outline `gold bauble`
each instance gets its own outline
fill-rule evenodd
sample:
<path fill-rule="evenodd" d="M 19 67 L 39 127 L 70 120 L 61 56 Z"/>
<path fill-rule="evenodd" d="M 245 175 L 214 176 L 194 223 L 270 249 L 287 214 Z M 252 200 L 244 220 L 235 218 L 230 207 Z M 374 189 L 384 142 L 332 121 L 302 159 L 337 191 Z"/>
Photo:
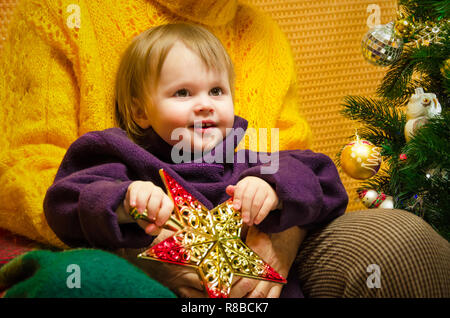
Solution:
<path fill-rule="evenodd" d="M 407 38 L 411 36 L 413 34 L 414 30 L 414 26 L 412 23 L 405 19 L 401 19 L 395 22 L 395 24 L 394 29 L 396 34 L 399 36 L 403 38 Z"/>
<path fill-rule="evenodd" d="M 442 75 L 446 78 L 450 78 L 450 58 L 449 58 L 445 60 L 441 68 L 440 69 Z"/>
<path fill-rule="evenodd" d="M 365 140 L 360 140 L 358 139 L 348 144 L 343 149 L 340 158 L 341 167 L 346 174 L 355 179 L 367 179 L 375 175 L 378 171 L 381 165 L 382 159 L 379 151 L 379 147 L 377 147 L 370 142 Z"/>

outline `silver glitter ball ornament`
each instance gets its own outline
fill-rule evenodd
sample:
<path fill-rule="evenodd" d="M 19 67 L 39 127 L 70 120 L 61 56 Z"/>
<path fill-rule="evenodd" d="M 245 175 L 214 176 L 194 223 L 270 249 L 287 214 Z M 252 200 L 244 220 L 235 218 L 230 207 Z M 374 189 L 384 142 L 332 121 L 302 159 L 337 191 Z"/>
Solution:
<path fill-rule="evenodd" d="M 400 57 L 403 47 L 403 42 L 402 38 L 396 35 L 394 29 L 394 22 L 391 22 L 385 25 L 377 25 L 366 33 L 362 40 L 362 52 L 365 59 L 372 64 L 379 66 L 387 66 L 392 64 Z"/>

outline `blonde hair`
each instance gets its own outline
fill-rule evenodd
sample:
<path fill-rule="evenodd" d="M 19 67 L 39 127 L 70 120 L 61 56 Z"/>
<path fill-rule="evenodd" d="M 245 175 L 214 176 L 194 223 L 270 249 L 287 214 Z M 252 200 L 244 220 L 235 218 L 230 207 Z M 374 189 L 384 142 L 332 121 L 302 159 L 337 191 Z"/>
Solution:
<path fill-rule="evenodd" d="M 228 73 L 228 78 L 232 94 L 234 98 L 234 71 L 232 62 L 228 54 L 218 38 L 214 36 L 211 32 L 200 26 L 191 24 L 179 23 L 175 24 L 169 24 L 153 27 L 136 36 L 123 54 L 116 77 L 115 90 L 115 114 L 117 125 L 126 131 L 129 137 L 137 143 L 144 134 L 144 130 L 133 120 L 132 106 L 147 114 L 146 108 L 151 99 L 151 90 L 155 89 L 159 80 L 163 64 L 170 50 L 177 41 L 181 41 L 202 59 L 207 68 Z"/>

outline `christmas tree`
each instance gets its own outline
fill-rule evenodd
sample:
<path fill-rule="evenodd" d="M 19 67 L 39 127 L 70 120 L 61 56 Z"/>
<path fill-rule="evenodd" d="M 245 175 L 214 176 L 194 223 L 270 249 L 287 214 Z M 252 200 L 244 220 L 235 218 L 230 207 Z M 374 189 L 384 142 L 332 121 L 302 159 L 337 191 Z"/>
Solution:
<path fill-rule="evenodd" d="M 450 159 L 450 116 L 449 107 L 450 85 L 450 19 L 450 2 L 446 0 L 399 0 L 399 8 L 396 20 L 388 24 L 374 27 L 364 37 L 362 43 L 362 51 L 365 58 L 373 64 L 380 66 L 389 66 L 376 92 L 376 97 L 347 96 L 344 100 L 342 114 L 346 117 L 359 122 L 362 127 L 357 130 L 357 141 L 345 146 L 337 156 L 338 165 L 351 176 L 358 179 L 364 179 L 358 190 L 363 201 L 368 207 L 375 207 L 388 197 L 392 200 L 392 207 L 407 210 L 421 217 L 446 239 L 450 241 L 450 183 L 449 179 Z M 366 158 L 359 158 L 357 150 L 346 151 L 346 148 L 353 147 L 358 144 L 373 152 Z M 370 169 L 369 175 L 362 175 L 363 169 Z M 356 167 L 360 162 L 362 171 Z M 380 161 L 375 160 L 378 153 Z M 367 144 L 360 144 L 361 140 Z"/>

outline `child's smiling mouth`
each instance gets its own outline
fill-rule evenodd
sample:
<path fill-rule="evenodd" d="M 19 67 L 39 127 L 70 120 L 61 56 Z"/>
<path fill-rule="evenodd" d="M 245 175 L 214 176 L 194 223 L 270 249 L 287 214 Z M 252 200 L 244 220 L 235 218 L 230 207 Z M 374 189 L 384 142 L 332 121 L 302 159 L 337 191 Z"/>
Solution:
<path fill-rule="evenodd" d="M 211 131 L 218 126 L 211 120 L 203 120 L 205 121 L 201 121 L 195 122 L 195 124 L 188 127 L 194 130 L 194 132 L 197 132 L 202 134 L 207 133 Z"/>

